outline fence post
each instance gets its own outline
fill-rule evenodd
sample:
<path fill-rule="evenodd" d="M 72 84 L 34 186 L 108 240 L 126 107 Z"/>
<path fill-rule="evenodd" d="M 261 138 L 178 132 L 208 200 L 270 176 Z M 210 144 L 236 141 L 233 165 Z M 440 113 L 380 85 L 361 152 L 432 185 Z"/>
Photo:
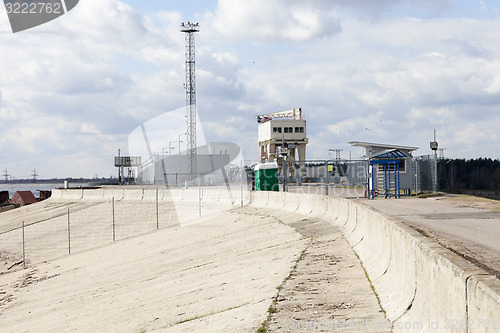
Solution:
<path fill-rule="evenodd" d="M 288 190 L 287 186 L 288 170 L 288 165 L 286 157 L 284 154 L 282 163 L 283 173 L 283 192 L 287 192 Z"/>
<path fill-rule="evenodd" d="M 71 254 L 71 241 L 70 224 L 70 209 L 68 209 L 67 213 L 68 229 L 68 254 Z"/>
<path fill-rule="evenodd" d="M 22 246 L 23 264 L 23 268 L 26 269 L 26 265 L 25 248 L 25 224 L 23 220 L 22 223 Z"/>
<path fill-rule="evenodd" d="M 415 157 L 414 159 L 415 167 L 415 196 L 417 196 L 419 192 L 418 191 L 418 161 Z"/>
<path fill-rule="evenodd" d="M 156 228 L 159 229 L 159 216 L 158 199 L 158 187 L 156 187 Z"/>
<path fill-rule="evenodd" d="M 201 175 L 199 175 L 198 181 L 199 187 L 198 185 L 199 192 L 198 190 L 199 198 L 199 215 L 201 218 L 202 214 L 202 200 L 201 183 Z"/>
<path fill-rule="evenodd" d="M 329 185 L 330 181 L 329 176 L 329 169 L 328 160 L 325 161 L 326 173 L 326 182 L 325 191 L 327 197 L 329 194 Z"/>
<path fill-rule="evenodd" d="M 240 188 L 240 192 L 241 206 L 242 208 L 244 203 L 243 200 L 243 174 L 244 176 L 243 167 L 243 159 L 240 164 L 241 165 L 240 170 L 241 175 L 240 180 L 241 183 Z"/>
<path fill-rule="evenodd" d="M 113 242 L 115 242 L 115 214 L 114 199 L 116 198 L 112 197 L 112 220 L 113 236 Z"/>

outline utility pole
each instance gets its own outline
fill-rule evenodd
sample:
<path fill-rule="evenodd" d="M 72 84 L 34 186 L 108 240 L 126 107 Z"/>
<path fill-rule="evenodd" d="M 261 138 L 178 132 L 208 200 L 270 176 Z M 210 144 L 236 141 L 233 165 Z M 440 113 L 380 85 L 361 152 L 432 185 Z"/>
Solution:
<path fill-rule="evenodd" d="M 343 149 L 329 149 L 329 153 L 331 151 L 336 153 L 335 166 L 335 172 L 334 179 L 334 183 L 340 184 L 340 179 L 337 177 L 340 177 L 339 167 L 339 163 L 341 159 L 341 151 L 342 153 Z M 329 172 L 327 168 L 326 173 L 328 173 Z"/>
<path fill-rule="evenodd" d="M 178 179 L 176 180 L 176 184 L 178 187 L 181 176 L 181 168 L 182 170 L 181 163 L 181 143 L 184 141 L 181 141 L 181 135 L 186 135 L 185 133 L 183 134 L 179 134 L 178 137 L 179 148 L 178 153 L 178 159 L 179 157 L 178 165 L 179 163 Z"/>
<path fill-rule="evenodd" d="M 172 157 L 171 150 L 174 149 L 176 148 L 172 146 L 172 143 L 175 143 L 179 141 L 169 141 L 169 175 L 173 174 L 172 173 L 172 160 L 171 155 Z M 177 183 L 177 174 L 176 176 L 176 185 Z M 180 149 L 180 142 L 179 144 L 179 151 Z"/>
<path fill-rule="evenodd" d="M 434 176 L 433 192 L 436 193 L 438 192 L 438 182 L 437 167 L 438 161 L 437 157 L 438 143 L 436 139 L 436 131 L 434 128 L 434 141 L 430 142 L 430 147 L 434 152 L 435 165 L 434 166 Z"/>
<path fill-rule="evenodd" d="M 187 125 L 187 145 L 189 178 L 193 179 L 198 175 L 197 162 L 196 126 L 196 91 L 195 68 L 195 38 L 194 34 L 199 31 L 199 23 L 186 22 L 181 24 L 181 32 L 185 33 L 186 82 L 185 81 L 186 97 Z"/>
<path fill-rule="evenodd" d="M 446 148 L 438 148 L 439 154 L 439 159 L 442 160 L 444 159 L 444 150 L 446 150 Z"/>

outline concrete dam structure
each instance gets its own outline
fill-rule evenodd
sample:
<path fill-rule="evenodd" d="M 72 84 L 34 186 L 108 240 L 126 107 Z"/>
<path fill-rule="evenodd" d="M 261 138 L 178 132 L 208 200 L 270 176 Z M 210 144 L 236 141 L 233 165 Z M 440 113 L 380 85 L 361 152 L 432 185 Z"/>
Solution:
<path fill-rule="evenodd" d="M 357 201 L 342 198 L 290 193 L 254 192 L 251 206 L 276 208 L 281 210 L 325 219 L 341 230 L 360 259 L 379 297 L 388 319 L 393 322 L 393 332 L 465 332 L 476 331 L 489 332 L 500 331 L 500 327 L 495 322 L 500 314 L 500 284 L 499 280 L 406 225 Z"/>
<path fill-rule="evenodd" d="M 223 332 L 256 332 L 259 328 L 271 332 L 303 331 L 390 332 L 500 332 L 500 282 L 496 278 L 394 218 L 372 208 L 359 200 L 320 195 L 276 192 L 247 192 L 236 186 L 181 189 L 126 187 L 108 187 L 93 189 L 54 190 L 52 197 L 44 202 L 0 214 L 0 254 L 6 263 L 0 272 L 0 327 L 7 332 L 34 329 L 41 331 L 82 331 Z M 22 255 L 26 256 L 27 269 L 22 268 Z"/>

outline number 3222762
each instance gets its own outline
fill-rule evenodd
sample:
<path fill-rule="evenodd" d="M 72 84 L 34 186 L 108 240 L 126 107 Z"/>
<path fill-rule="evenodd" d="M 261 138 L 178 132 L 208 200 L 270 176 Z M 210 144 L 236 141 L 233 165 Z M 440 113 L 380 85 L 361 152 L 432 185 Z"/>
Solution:
<path fill-rule="evenodd" d="M 62 7 L 60 3 L 46 3 L 42 2 L 34 3 L 21 3 L 15 2 L 17 3 L 6 3 L 6 9 L 8 14 L 40 14 L 44 13 L 49 14 L 62 14 Z"/>

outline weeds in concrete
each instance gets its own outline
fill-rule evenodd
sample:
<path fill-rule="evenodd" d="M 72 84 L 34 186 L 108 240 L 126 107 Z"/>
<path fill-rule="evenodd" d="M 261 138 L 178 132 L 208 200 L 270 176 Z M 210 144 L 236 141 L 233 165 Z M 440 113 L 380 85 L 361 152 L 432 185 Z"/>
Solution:
<path fill-rule="evenodd" d="M 292 277 L 296 270 L 299 263 L 304 257 L 307 250 L 307 248 L 301 252 L 301 253 L 299 257 L 296 261 L 289 274 L 277 288 L 278 292 L 273 301 L 271 306 L 269 306 L 268 311 L 268 315 L 266 319 L 262 322 L 261 326 L 257 329 L 256 333 L 266 333 L 268 328 L 269 321 L 270 321 L 273 314 L 278 312 L 277 308 L 275 307 L 277 303 L 277 299 L 279 298 L 280 292 L 284 287 L 284 284 Z"/>
<path fill-rule="evenodd" d="M 367 272 L 363 264 L 362 263 L 360 258 L 358 254 L 354 251 L 354 253 L 359 261 L 367 279 L 370 284 L 370 286 L 376 298 L 378 303 L 381 310 L 379 312 L 385 313 L 383 314 L 386 315 L 386 311 L 385 310 L 382 306 L 380 298 Z"/>
<path fill-rule="evenodd" d="M 267 332 L 267 328 L 268 322 L 266 319 L 261 325 L 256 332 L 257 333 L 263 333 Z"/>

